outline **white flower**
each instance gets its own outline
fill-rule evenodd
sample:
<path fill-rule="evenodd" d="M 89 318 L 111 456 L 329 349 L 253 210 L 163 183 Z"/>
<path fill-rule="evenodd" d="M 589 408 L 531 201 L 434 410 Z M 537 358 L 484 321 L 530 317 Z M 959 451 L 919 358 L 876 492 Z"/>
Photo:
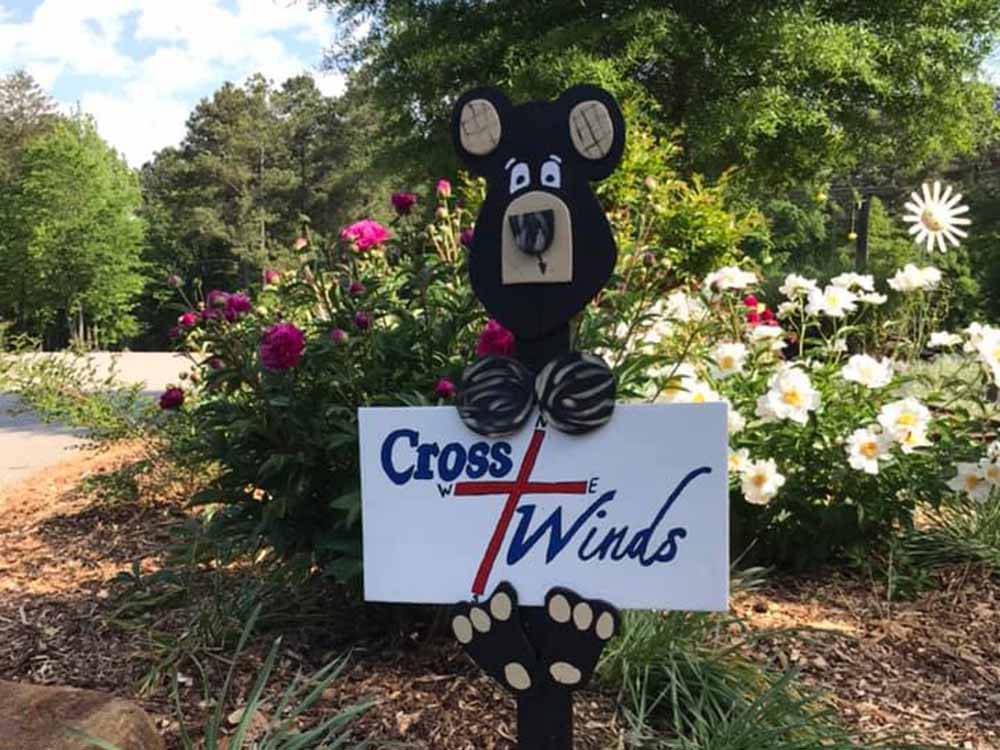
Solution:
<path fill-rule="evenodd" d="M 716 346 L 712 354 L 714 365 L 712 369 L 715 378 L 723 379 L 742 372 L 748 352 L 746 346 L 741 343 L 722 343 Z"/>
<path fill-rule="evenodd" d="M 665 303 L 665 312 L 668 317 L 677 322 L 687 323 L 702 318 L 707 311 L 705 304 L 697 297 L 691 296 L 680 290 L 676 290 L 667 297 Z"/>
<path fill-rule="evenodd" d="M 853 312 L 856 308 L 857 295 L 845 288 L 833 285 L 828 285 L 822 291 L 815 289 L 809 292 L 808 302 L 806 312 L 813 315 L 824 314 L 830 317 L 842 317 L 849 312 Z"/>
<path fill-rule="evenodd" d="M 936 331 L 931 334 L 927 345 L 932 348 L 946 348 L 955 346 L 962 343 L 962 336 L 945 331 Z"/>
<path fill-rule="evenodd" d="M 758 399 L 757 408 L 758 415 L 766 419 L 789 419 L 800 424 L 805 424 L 808 420 L 809 412 L 818 409 L 821 400 L 819 393 L 813 388 L 807 374 L 794 366 L 784 365 L 769 381 L 769 391 Z"/>
<path fill-rule="evenodd" d="M 797 302 L 787 301 L 779 304 L 777 310 L 777 316 L 780 318 L 788 317 L 798 312 L 801 308 L 801 304 Z"/>
<path fill-rule="evenodd" d="M 731 474 L 735 474 L 742 473 L 746 467 L 749 461 L 749 450 L 745 448 L 734 451 L 730 449 L 728 457 L 728 469 Z"/>
<path fill-rule="evenodd" d="M 858 301 L 868 304 L 875 305 L 880 305 L 885 303 L 888 299 L 887 295 L 875 292 L 868 292 L 858 296 Z"/>
<path fill-rule="evenodd" d="M 987 456 L 991 459 L 996 459 L 1000 458 L 1000 441 L 995 441 L 991 443 L 987 450 Z"/>
<path fill-rule="evenodd" d="M 879 460 L 889 454 L 892 443 L 891 439 L 881 432 L 870 427 L 855 430 L 848 438 L 847 443 L 848 462 L 851 467 L 869 474 L 876 475 L 879 471 Z"/>
<path fill-rule="evenodd" d="M 905 222 L 912 224 L 909 231 L 917 244 L 925 243 L 927 251 L 934 250 L 935 241 L 940 252 L 945 253 L 947 249 L 946 240 L 956 247 L 960 245 L 960 238 L 967 237 L 967 233 L 958 227 L 970 225 L 970 219 L 961 215 L 968 212 L 968 205 L 959 205 L 963 195 L 959 193 L 952 194 L 952 186 L 947 186 L 942 194 L 940 181 L 935 181 L 932 189 L 926 182 L 922 186 L 922 196 L 916 192 L 911 193 L 911 201 L 905 202 L 905 208 L 910 212 L 902 217 Z"/>
<path fill-rule="evenodd" d="M 651 379 L 658 380 L 664 380 L 669 379 L 670 382 L 666 385 L 675 387 L 683 378 L 692 378 L 696 377 L 696 372 L 694 368 L 691 364 L 685 362 L 677 363 L 671 363 L 664 360 L 648 369 L 648 374 Z"/>
<path fill-rule="evenodd" d="M 888 280 L 889 287 L 900 292 L 910 292 L 920 290 L 929 290 L 934 288 L 940 283 L 942 276 L 941 271 L 932 266 L 918 268 L 912 264 L 907 264 L 903 269 L 897 270 L 896 274 Z"/>
<path fill-rule="evenodd" d="M 750 340 L 756 343 L 767 342 L 769 347 L 773 351 L 780 351 L 785 347 L 784 332 L 778 325 L 759 324 L 750 329 Z"/>
<path fill-rule="evenodd" d="M 963 493 L 976 502 L 985 502 L 989 497 L 992 487 L 985 477 L 979 465 L 975 463 L 958 463 L 956 467 L 957 475 L 946 484 L 954 491 Z"/>
<path fill-rule="evenodd" d="M 680 384 L 680 390 L 676 394 L 673 400 L 677 403 L 694 403 L 698 404 L 705 403 L 717 402 L 721 400 L 720 395 L 715 391 L 705 382 L 696 378 L 683 378 Z"/>
<path fill-rule="evenodd" d="M 992 328 L 985 331 L 979 338 L 976 347 L 980 359 L 985 365 L 991 369 L 994 380 L 996 384 L 1000 385 L 1000 329 L 994 329 Z"/>
<path fill-rule="evenodd" d="M 987 457 L 980 460 L 979 465 L 983 477 L 993 486 L 1000 487 L 1000 462 L 995 458 L 991 458 Z"/>
<path fill-rule="evenodd" d="M 838 286 L 852 291 L 856 289 L 867 292 L 874 292 L 874 277 L 871 275 L 865 275 L 852 272 L 845 272 L 831 279 L 830 283 L 835 286 Z"/>
<path fill-rule="evenodd" d="M 740 412 L 729 403 L 727 422 L 727 430 L 729 435 L 735 435 L 742 431 L 746 425 L 746 420 Z"/>
<path fill-rule="evenodd" d="M 930 445 L 926 433 L 930 418 L 930 411 L 915 398 L 910 397 L 885 404 L 876 418 L 886 434 L 899 444 L 904 453 L 910 453 L 916 448 Z"/>
<path fill-rule="evenodd" d="M 779 287 L 779 291 L 788 299 L 794 299 L 808 295 L 812 290 L 817 289 L 817 281 L 792 273 L 786 276 L 783 284 Z"/>
<path fill-rule="evenodd" d="M 674 403 L 701 403 L 716 402 L 722 400 L 720 395 L 716 392 L 706 383 L 697 377 L 694 368 L 683 362 L 670 379 L 662 394 L 663 400 Z M 663 376 L 669 376 L 672 368 L 665 372 Z"/>
<path fill-rule="evenodd" d="M 785 477 L 777 471 L 777 466 L 773 459 L 751 461 L 745 467 L 742 474 L 741 487 L 744 497 L 748 503 L 764 505 L 777 494 L 780 488 L 785 482 Z"/>
<path fill-rule="evenodd" d="M 880 361 L 868 355 L 862 354 L 856 354 L 851 357 L 841 371 L 841 376 L 846 380 L 856 382 L 870 389 L 880 388 L 889 384 L 893 378 L 893 370 L 891 361 L 887 358 Z"/>
<path fill-rule="evenodd" d="M 706 276 L 703 283 L 705 288 L 712 290 L 742 289 L 758 281 L 757 275 L 752 272 L 747 272 L 735 266 L 726 266 Z"/>

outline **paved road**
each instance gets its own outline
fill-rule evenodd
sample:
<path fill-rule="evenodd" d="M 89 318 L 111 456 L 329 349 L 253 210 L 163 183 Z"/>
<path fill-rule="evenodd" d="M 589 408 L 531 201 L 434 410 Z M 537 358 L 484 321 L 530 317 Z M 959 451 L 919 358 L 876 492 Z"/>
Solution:
<path fill-rule="evenodd" d="M 73 451 L 83 444 L 80 433 L 60 425 L 45 424 L 32 414 L 11 414 L 11 409 L 17 409 L 18 403 L 15 397 L 0 393 L 0 487 L 14 483 L 35 472 L 72 457 Z M 152 398 L 157 396 L 169 382 L 177 382 L 179 373 L 190 366 L 184 358 L 168 353 L 128 353 L 118 354 L 96 353 L 89 356 L 97 367 L 99 373 L 107 373 L 114 360 L 118 378 L 123 383 L 145 383 L 143 391 Z M 62 356 L 58 355 L 28 355 L 33 356 Z"/>

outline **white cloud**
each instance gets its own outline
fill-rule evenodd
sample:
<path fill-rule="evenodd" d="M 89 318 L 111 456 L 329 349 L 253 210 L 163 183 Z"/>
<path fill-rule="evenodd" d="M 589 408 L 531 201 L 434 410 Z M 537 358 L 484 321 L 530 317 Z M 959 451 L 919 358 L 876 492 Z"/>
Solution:
<path fill-rule="evenodd" d="M 311 10 L 303 0 L 101 0 L 43 0 L 27 22 L 14 23 L 12 14 L 0 4 L 0 72 L 24 66 L 45 88 L 52 89 L 64 75 L 86 77 L 88 87 L 63 102 L 67 107 L 77 103 L 96 117 L 101 134 L 136 166 L 149 159 L 155 150 L 177 143 L 183 135 L 185 119 L 196 102 L 226 81 L 241 82 L 256 71 L 278 82 L 306 71 L 314 74 L 320 89 L 328 95 L 342 92 L 343 80 L 340 76 L 316 72 L 320 48 L 332 38 L 334 19 L 327 11 Z M 155 48 L 141 57 L 128 54 L 136 47 L 135 42 Z M 134 41 L 126 33 L 130 21 L 134 21 Z"/>

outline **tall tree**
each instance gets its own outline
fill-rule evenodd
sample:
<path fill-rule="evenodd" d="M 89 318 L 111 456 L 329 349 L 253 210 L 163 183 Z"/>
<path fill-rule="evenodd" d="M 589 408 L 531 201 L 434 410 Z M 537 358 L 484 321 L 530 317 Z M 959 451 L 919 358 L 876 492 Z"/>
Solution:
<path fill-rule="evenodd" d="M 833 175 L 871 175 L 886 164 L 905 172 L 973 150 L 992 115 L 992 93 L 975 79 L 1000 27 L 1000 6 L 993 0 L 880 0 L 874 3 L 851 0 L 555 0 L 401 0 L 323 0 L 350 20 L 371 22 L 367 27 L 347 24 L 328 61 L 348 71 L 365 70 L 381 113 L 384 132 L 400 146 L 395 158 L 425 158 L 430 143 L 445 155 L 444 126 L 453 97 L 472 84 L 500 84 L 519 99 L 555 95 L 570 82 L 594 80 L 625 96 L 638 97 L 656 121 L 681 131 L 689 168 L 712 175 L 737 165 L 761 187 L 778 187 Z"/>
<path fill-rule="evenodd" d="M 245 286 L 257 279 L 262 269 L 282 264 L 293 243 L 308 225 L 323 234 L 332 234 L 338 227 L 339 169 L 345 141 L 334 100 L 323 96 L 310 76 L 293 77 L 277 88 L 257 74 L 240 87 L 229 83 L 198 104 L 188 121 L 186 136 L 178 148 L 165 149 L 143 170 L 144 214 L 151 224 L 149 259 L 163 267 L 200 279 L 204 286 Z"/>
<path fill-rule="evenodd" d="M 140 256 L 144 223 L 135 215 L 140 203 L 138 180 L 119 155 L 100 139 L 90 118 L 81 117 L 58 122 L 50 131 L 29 141 L 21 153 L 18 178 L 0 188 L 0 315 L 12 319 L 19 330 L 44 337 L 48 346 L 60 346 L 74 336 L 109 344 L 136 333 L 137 325 L 131 311 L 144 284 Z"/>
<path fill-rule="evenodd" d="M 20 153 L 31 139 L 45 132 L 53 126 L 57 119 L 55 104 L 34 79 L 23 70 L 18 70 L 0 79 L 0 183 L 13 179 L 19 160 Z"/>

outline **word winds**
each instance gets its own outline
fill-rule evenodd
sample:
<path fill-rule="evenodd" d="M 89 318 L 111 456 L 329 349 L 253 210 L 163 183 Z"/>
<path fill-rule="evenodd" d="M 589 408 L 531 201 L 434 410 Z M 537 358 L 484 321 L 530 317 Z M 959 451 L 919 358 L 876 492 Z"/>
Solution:
<path fill-rule="evenodd" d="M 630 559 L 645 567 L 660 563 L 671 563 L 677 555 L 679 544 L 688 534 L 684 527 L 661 528 L 668 513 L 692 482 L 700 476 L 712 474 L 712 468 L 705 466 L 690 471 L 678 484 L 663 503 L 649 524 L 631 533 L 628 526 L 606 526 L 600 522 L 608 517 L 617 496 L 617 490 L 606 491 L 592 503 L 563 531 L 563 507 L 557 507 L 532 531 L 532 524 L 537 506 L 533 504 L 523 504 L 516 509 L 520 519 L 507 551 L 507 565 L 515 565 L 545 539 L 545 564 L 551 563 L 572 545 L 576 545 L 576 555 L 582 562 L 611 560 L 615 562 Z"/>

